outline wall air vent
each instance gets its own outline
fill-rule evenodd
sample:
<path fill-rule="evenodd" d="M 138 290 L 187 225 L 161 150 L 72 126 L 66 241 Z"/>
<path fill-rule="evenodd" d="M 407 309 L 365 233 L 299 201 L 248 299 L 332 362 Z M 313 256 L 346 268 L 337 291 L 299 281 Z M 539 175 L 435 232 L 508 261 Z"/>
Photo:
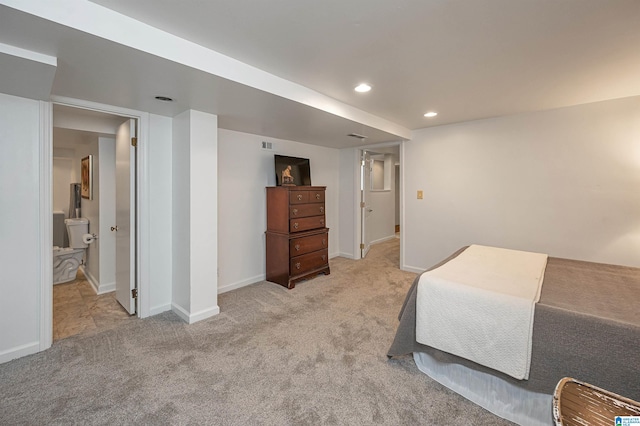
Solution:
<path fill-rule="evenodd" d="M 351 133 L 346 136 L 348 136 L 356 138 L 362 140 L 366 139 L 366 136 L 359 134 L 355 133 Z"/>

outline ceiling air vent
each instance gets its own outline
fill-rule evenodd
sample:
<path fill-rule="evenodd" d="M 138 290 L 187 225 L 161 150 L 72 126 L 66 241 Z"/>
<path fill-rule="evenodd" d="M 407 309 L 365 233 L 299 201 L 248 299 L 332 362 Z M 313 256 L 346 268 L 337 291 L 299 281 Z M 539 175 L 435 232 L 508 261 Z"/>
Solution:
<path fill-rule="evenodd" d="M 347 135 L 347 136 L 356 138 L 361 140 L 366 139 L 366 136 L 359 134 L 355 133 L 351 133 Z"/>

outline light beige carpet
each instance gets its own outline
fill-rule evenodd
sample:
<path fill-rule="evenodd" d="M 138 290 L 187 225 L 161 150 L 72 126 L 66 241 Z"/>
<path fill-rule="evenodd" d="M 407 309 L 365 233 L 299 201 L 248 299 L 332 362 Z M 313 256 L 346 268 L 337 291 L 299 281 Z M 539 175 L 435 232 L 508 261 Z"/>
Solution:
<path fill-rule="evenodd" d="M 510 423 L 496 417 L 445 388 L 418 371 L 411 357 L 388 360 L 386 355 L 397 325 L 397 316 L 405 295 L 415 275 L 398 270 L 398 239 L 372 246 L 367 259 L 356 261 L 340 258 L 331 259 L 331 275 L 299 283 L 291 291 L 273 283 L 263 282 L 219 295 L 219 316 L 188 326 L 170 311 L 147 319 L 130 321 L 110 330 L 59 340 L 47 351 L 0 365 L 0 425 L 44 424 L 309 425 L 443 425 L 447 424 L 502 425 Z"/>

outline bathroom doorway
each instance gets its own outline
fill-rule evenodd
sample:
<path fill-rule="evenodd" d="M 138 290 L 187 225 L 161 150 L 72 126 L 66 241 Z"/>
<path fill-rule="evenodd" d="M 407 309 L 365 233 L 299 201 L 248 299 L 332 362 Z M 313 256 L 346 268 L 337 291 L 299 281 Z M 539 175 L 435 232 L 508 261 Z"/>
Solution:
<path fill-rule="evenodd" d="M 53 107 L 52 158 L 52 200 L 54 215 L 53 231 L 54 246 L 60 242 L 59 235 L 69 236 L 66 227 L 60 228 L 60 220 L 55 220 L 56 216 L 67 218 L 79 216 L 88 219 L 87 239 L 82 264 L 74 275 L 63 282 L 56 283 L 56 249 L 54 255 L 53 315 L 53 340 L 115 327 L 124 321 L 129 321 L 136 312 L 136 300 L 130 289 L 136 285 L 136 229 L 135 225 L 136 165 L 135 149 L 130 144 L 137 131 L 137 120 L 121 115 L 55 103 Z M 91 185 L 83 187 L 79 210 L 75 211 L 72 184 L 83 183 L 88 179 Z M 82 168 L 90 160 L 91 168 Z M 120 250 L 125 256 L 117 256 Z M 123 290 L 123 283 L 128 289 Z"/>

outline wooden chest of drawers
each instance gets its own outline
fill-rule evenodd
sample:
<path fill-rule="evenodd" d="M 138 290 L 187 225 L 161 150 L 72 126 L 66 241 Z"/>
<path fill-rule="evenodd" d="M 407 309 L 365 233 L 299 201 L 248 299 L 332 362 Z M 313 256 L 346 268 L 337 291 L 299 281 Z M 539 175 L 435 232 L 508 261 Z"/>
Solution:
<path fill-rule="evenodd" d="M 266 273 L 267 281 L 275 282 L 289 288 L 294 288 L 296 282 L 309 278 L 321 273 L 329 274 L 328 251 L 328 234 L 329 230 L 326 226 L 325 209 L 325 187 L 299 186 L 284 186 L 280 187 L 267 187 Z"/>

